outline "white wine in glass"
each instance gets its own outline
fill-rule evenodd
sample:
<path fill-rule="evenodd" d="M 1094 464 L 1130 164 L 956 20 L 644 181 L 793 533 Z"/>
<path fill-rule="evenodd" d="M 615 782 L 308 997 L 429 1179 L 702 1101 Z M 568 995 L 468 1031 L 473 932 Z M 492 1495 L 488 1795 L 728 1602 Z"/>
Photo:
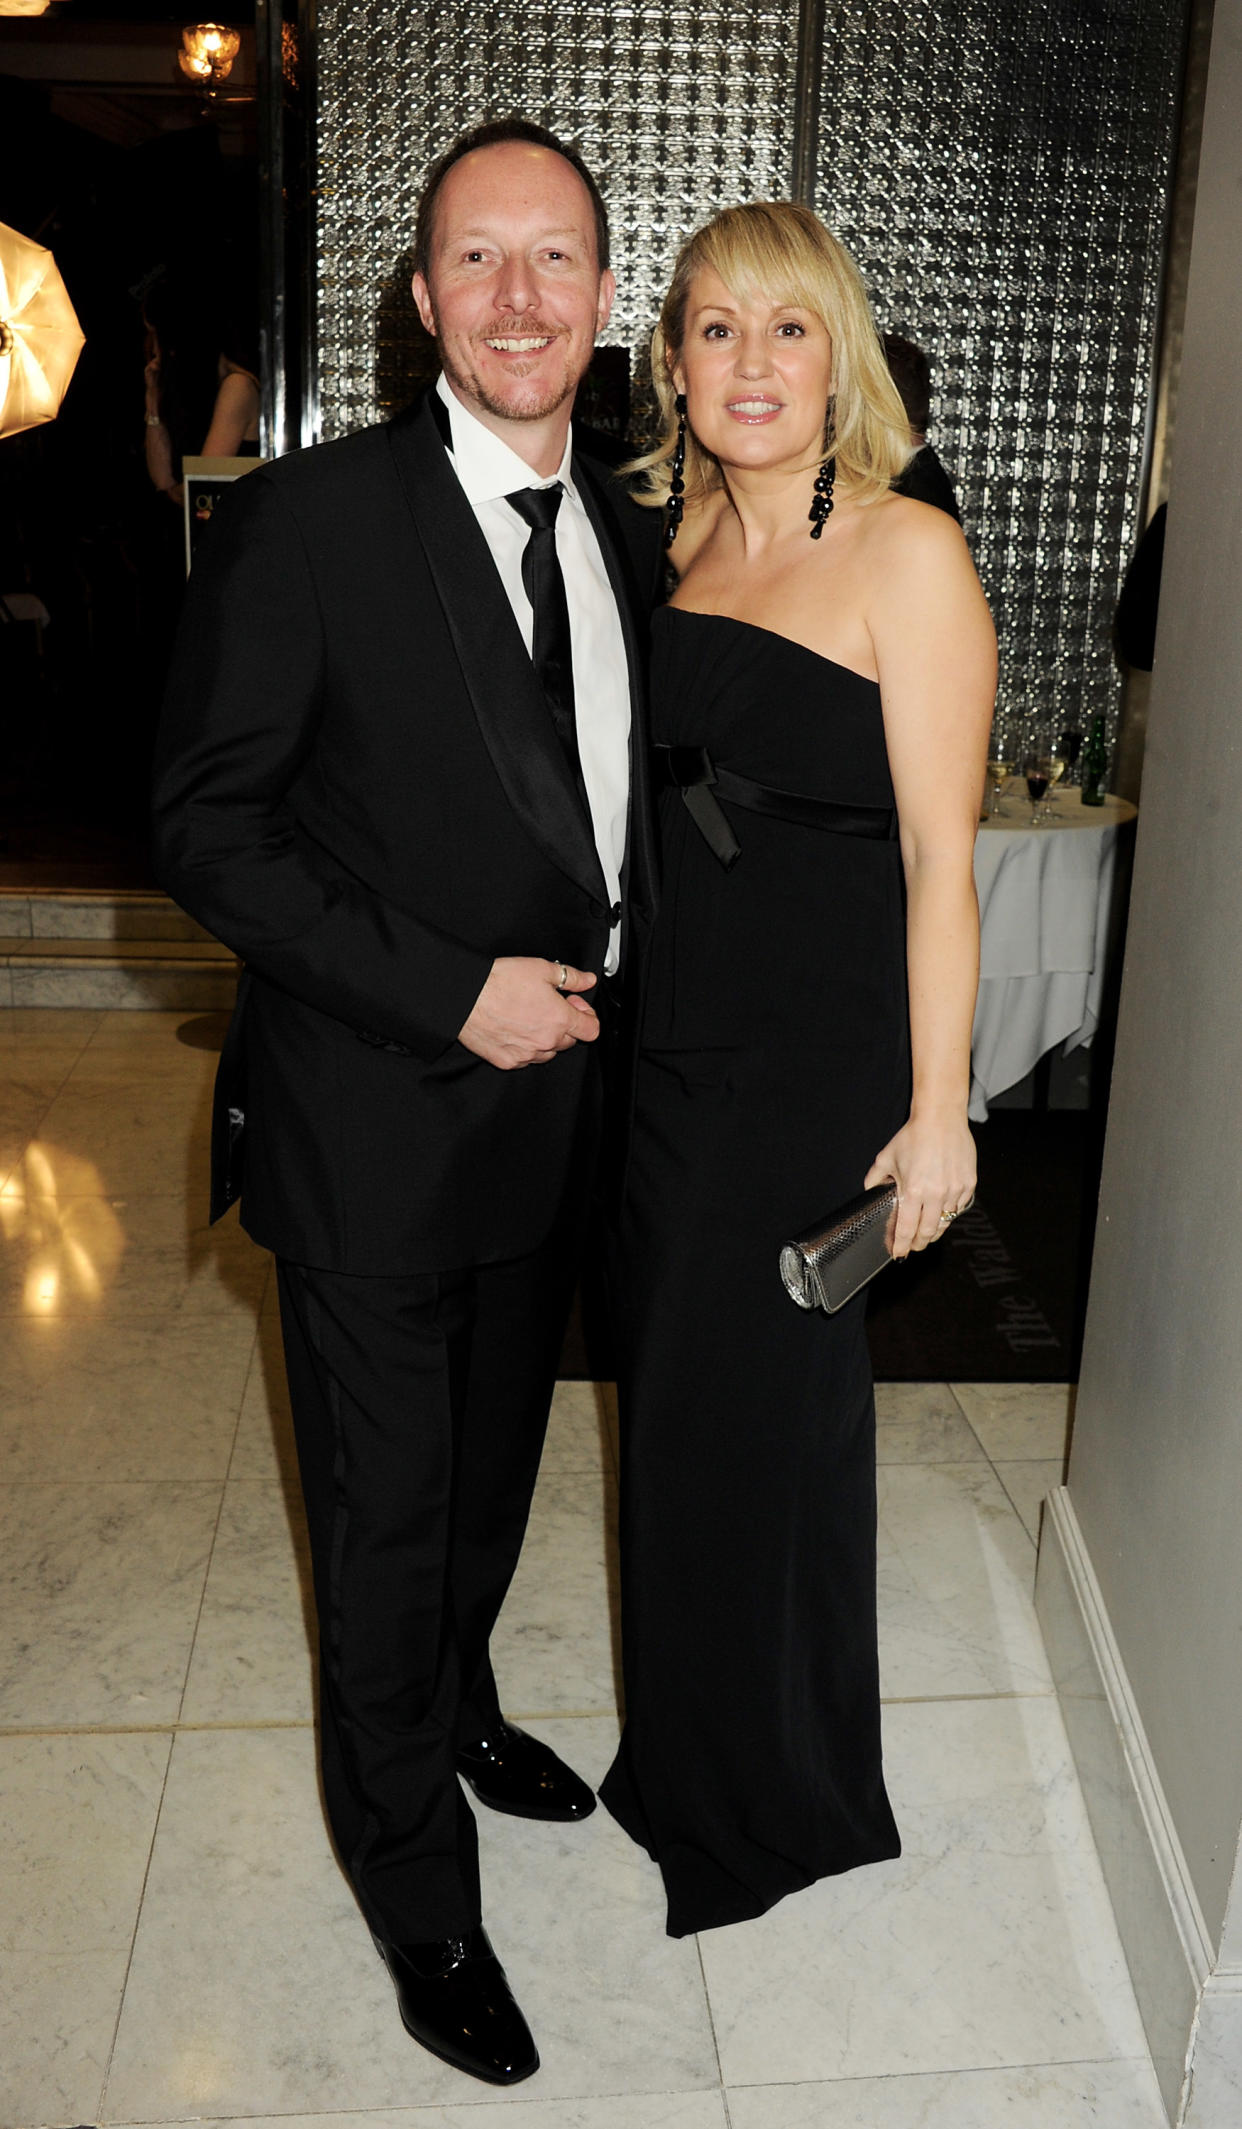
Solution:
<path fill-rule="evenodd" d="M 1001 803 L 1002 796 L 1005 785 L 1015 772 L 1015 763 L 1011 759 L 999 756 L 990 757 L 987 763 L 987 774 L 992 787 L 992 798 L 991 811 L 999 817 L 1004 817 L 1004 810 Z"/>

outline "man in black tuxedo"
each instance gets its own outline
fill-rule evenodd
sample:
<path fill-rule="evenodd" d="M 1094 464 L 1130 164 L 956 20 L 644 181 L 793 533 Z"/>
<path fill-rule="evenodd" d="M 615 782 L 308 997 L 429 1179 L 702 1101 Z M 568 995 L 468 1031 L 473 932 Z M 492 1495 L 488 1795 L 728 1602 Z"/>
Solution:
<path fill-rule="evenodd" d="M 321 1761 L 331 1829 L 415 2038 L 471 2074 L 504 2084 L 537 2068 L 536 2049 L 482 1928 L 475 1823 L 458 1776 L 498 1810 L 551 1819 L 585 1817 L 593 1794 L 548 1748 L 503 1721 L 487 1642 L 518 1558 L 540 1454 L 596 1147 L 616 988 L 635 977 L 652 911 L 652 848 L 640 713 L 642 639 L 659 569 L 659 524 L 570 446 L 571 405 L 613 297 L 603 202 L 576 152 L 524 121 L 501 121 L 463 137 L 432 171 L 418 215 L 414 295 L 444 370 L 432 393 L 396 420 L 256 470 L 229 495 L 195 564 L 155 771 L 156 849 L 166 887 L 245 962 L 216 1092 L 214 1211 L 240 1189 L 247 1232 L 276 1253 L 286 1360 L 311 1542 L 321 1646 Z"/>

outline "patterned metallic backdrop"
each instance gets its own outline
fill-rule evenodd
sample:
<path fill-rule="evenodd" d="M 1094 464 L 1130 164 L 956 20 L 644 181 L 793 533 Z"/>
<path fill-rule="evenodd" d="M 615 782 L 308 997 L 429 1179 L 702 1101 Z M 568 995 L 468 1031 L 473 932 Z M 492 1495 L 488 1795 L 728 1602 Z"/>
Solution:
<path fill-rule="evenodd" d="M 1111 648 L 1112 610 L 1136 533 L 1162 262 L 1167 182 L 1175 135 L 1184 11 L 1180 0 L 951 0 L 932 11 L 827 0 L 817 210 L 858 255 L 881 323 L 920 341 L 934 361 L 934 440 L 956 483 L 969 536 L 997 622 L 1002 655 L 997 737 L 1012 752 L 1105 711 L 1112 739 L 1121 687 Z"/>
<path fill-rule="evenodd" d="M 938 9 L 826 0 L 816 208 L 859 256 L 881 323 L 921 341 L 935 363 L 934 439 L 957 484 L 969 535 L 998 623 L 1003 654 L 997 740 L 1010 753 L 1104 710 L 1113 735 L 1120 690 L 1111 652 L 1111 616 L 1139 512 L 1169 166 L 1175 133 L 1184 0 L 944 0 Z M 401 4 L 386 0 L 319 0 L 319 381 L 324 435 L 335 436 L 402 403 L 428 361 L 407 291 L 413 207 L 426 165 L 463 126 L 515 107 L 573 136 L 595 167 L 613 213 L 620 295 L 607 338 L 641 358 L 679 236 L 720 203 L 790 191 L 801 10 L 795 0 L 748 6 L 672 0 Z"/>
<path fill-rule="evenodd" d="M 409 244 L 418 194 L 428 164 L 468 125 L 516 110 L 577 141 L 609 204 L 619 295 L 606 339 L 644 354 L 673 255 L 683 234 L 725 200 L 788 194 L 798 28 L 798 0 L 740 7 L 725 0 L 601 0 L 510 0 L 503 6 L 472 0 L 442 0 L 415 6 L 382 0 L 320 0 L 318 129 L 321 406 L 324 436 L 336 436 L 401 404 L 428 357 L 409 295 Z"/>

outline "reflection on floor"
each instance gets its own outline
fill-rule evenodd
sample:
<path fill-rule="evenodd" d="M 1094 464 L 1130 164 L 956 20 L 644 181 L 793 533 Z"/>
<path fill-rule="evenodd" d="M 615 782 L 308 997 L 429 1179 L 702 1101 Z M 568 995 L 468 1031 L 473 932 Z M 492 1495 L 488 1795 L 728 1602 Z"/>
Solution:
<path fill-rule="evenodd" d="M 0 1997 L 0 2118 L 6 2126 L 255 2122 L 295 2129 L 986 2129 L 1161 2129 L 1163 2114 L 1030 1605 L 1038 1502 L 1060 1475 L 1067 1393 L 1053 1386 L 900 1384 L 881 1391 L 881 1611 L 888 1769 L 906 1851 L 902 1861 L 811 1888 L 760 1922 L 677 1943 L 665 1938 L 656 1872 L 601 1811 L 578 1829 L 480 1816 L 488 1919 L 544 2054 L 541 2074 L 506 2099 L 441 2067 L 402 2035 L 388 1983 L 327 1848 L 315 1783 L 301 1557 L 268 1264 L 231 1223 L 208 1234 L 200 1217 L 213 1058 L 163 1013 L 0 1013 L 0 1312 L 0 1545 L 8 1596 L 0 1629 L 0 1757 L 5 1985 Z M 500 1634 L 498 1667 L 510 1709 L 598 1779 L 617 1734 L 604 1513 L 614 1480 L 614 1430 L 591 1385 L 562 1385 L 528 1544 Z"/>

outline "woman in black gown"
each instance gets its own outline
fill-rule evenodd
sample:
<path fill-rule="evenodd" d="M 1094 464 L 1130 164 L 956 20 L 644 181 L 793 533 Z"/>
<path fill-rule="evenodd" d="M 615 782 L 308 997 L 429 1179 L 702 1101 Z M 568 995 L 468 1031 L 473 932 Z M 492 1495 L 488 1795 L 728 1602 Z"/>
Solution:
<path fill-rule="evenodd" d="M 672 1935 L 752 1917 L 819 1877 L 900 1853 L 882 1774 L 876 1645 L 874 1404 L 861 1296 L 832 1318 L 794 1308 L 777 1274 L 780 1244 L 873 1182 L 893 1176 L 901 1192 L 893 1254 L 926 1247 L 973 1194 L 975 1154 L 966 1119 L 978 933 L 971 861 L 995 681 L 992 626 L 959 529 L 944 514 L 890 492 L 910 447 L 854 262 L 805 208 L 760 203 L 726 211 L 682 248 L 652 354 L 669 433 L 647 466 L 652 499 L 671 496 L 677 591 L 655 621 L 653 701 L 665 871 L 647 995 L 624 1234 L 623 1625 L 627 1720 L 603 1801 L 663 1869 Z"/>

